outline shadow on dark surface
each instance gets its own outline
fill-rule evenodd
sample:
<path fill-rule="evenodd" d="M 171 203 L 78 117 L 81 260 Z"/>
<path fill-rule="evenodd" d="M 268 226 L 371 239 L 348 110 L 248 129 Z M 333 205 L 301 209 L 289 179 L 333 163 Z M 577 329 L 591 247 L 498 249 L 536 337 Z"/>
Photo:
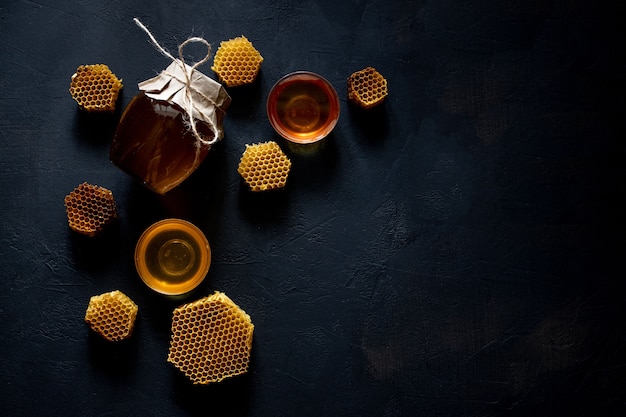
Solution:
<path fill-rule="evenodd" d="M 252 376 L 250 372 L 226 379 L 220 382 L 206 385 L 195 385 L 180 371 L 172 365 L 174 401 L 193 416 L 227 416 L 231 417 L 248 415 L 252 385 Z"/>
<path fill-rule="evenodd" d="M 331 180 L 332 176 L 336 169 L 338 157 L 338 151 L 335 134 L 332 131 L 327 137 L 313 144 L 295 144 L 283 139 L 281 146 L 289 157 L 292 163 L 288 180 L 288 184 L 299 185 L 311 185 L 325 183 Z"/>
<path fill-rule="evenodd" d="M 364 109 L 356 105 L 348 100 L 347 110 L 348 115 L 353 123 L 351 123 L 358 131 L 358 135 L 365 143 L 374 145 L 381 143 L 388 138 L 389 128 L 389 118 L 385 101 L 378 105 L 369 109 Z"/>
<path fill-rule="evenodd" d="M 174 308 L 175 309 L 181 305 L 195 300 L 201 297 L 200 286 L 186 294 L 178 296 L 169 296 L 157 293 L 149 288 L 142 282 L 140 283 L 145 287 L 144 304 L 150 308 L 149 312 L 150 316 L 148 320 L 145 321 L 159 337 L 169 341 Z M 140 280 L 139 276 L 137 279 Z"/>
<path fill-rule="evenodd" d="M 240 184 L 238 204 L 239 208 L 248 220 L 254 223 L 272 223 L 277 222 L 287 217 L 289 204 L 289 183 L 285 188 L 281 189 L 257 192 L 251 191 L 249 187 L 242 179 Z"/>
<path fill-rule="evenodd" d="M 235 119 L 248 118 L 252 115 L 258 114 L 260 107 L 264 107 L 262 81 L 262 71 L 260 71 L 257 76 L 254 82 L 250 84 L 239 86 L 226 88 L 232 100 L 230 105 L 226 112 L 228 117 L 231 117 Z M 263 114 L 265 114 L 265 109 L 263 108 Z"/>
<path fill-rule="evenodd" d="M 284 150 L 288 154 L 293 157 L 313 157 L 318 156 L 323 154 L 328 146 L 328 141 L 332 139 L 333 133 L 331 132 L 327 137 L 320 140 L 314 143 L 302 144 L 295 143 L 285 139 L 281 139 L 281 146 Z"/>
<path fill-rule="evenodd" d="M 89 360 L 92 366 L 100 372 L 110 378 L 119 381 L 126 380 L 132 377 L 137 362 L 138 352 L 138 348 L 137 344 L 139 339 L 137 326 L 133 330 L 133 334 L 129 339 L 116 342 L 111 342 L 105 339 L 91 330 L 89 330 L 88 341 L 87 347 L 89 351 Z"/>
<path fill-rule="evenodd" d="M 91 142 L 93 145 L 108 146 L 113 137 L 122 113 L 121 103 L 123 102 L 123 93 L 121 90 L 116 103 L 116 109 L 112 112 L 90 112 L 77 108 L 75 118 L 74 133 L 77 138 Z"/>
<path fill-rule="evenodd" d="M 221 206 L 223 199 L 218 197 L 225 195 L 228 178 L 228 171 L 226 151 L 224 140 L 213 145 L 206 158 L 194 173 L 176 188 L 166 195 L 169 199 L 171 195 L 175 198 L 180 197 L 180 193 L 183 193 L 190 197 L 201 201 L 201 210 L 204 214 L 205 209 L 214 209 Z M 204 201 L 206 199 L 212 201 Z"/>
<path fill-rule="evenodd" d="M 125 220 L 127 224 L 132 225 L 135 236 L 133 238 L 138 238 L 141 233 L 151 224 L 166 217 L 172 217 L 168 212 L 167 204 L 163 204 L 167 197 L 156 194 L 145 187 L 138 181 L 129 177 L 130 187 L 126 199 L 126 207 Z"/>
<path fill-rule="evenodd" d="M 138 181 L 134 180 L 127 199 L 128 222 L 142 231 L 154 222 L 167 218 L 178 218 L 192 222 L 202 229 L 207 222 L 212 223 L 221 210 L 226 190 L 226 167 L 223 148 L 217 143 L 196 171 L 178 186 L 163 195 L 158 194 L 149 190 Z"/>
<path fill-rule="evenodd" d="M 119 220 L 116 219 L 95 236 L 89 237 L 70 230 L 70 239 L 73 256 L 76 265 L 80 268 L 96 274 L 104 272 L 106 265 L 113 266 L 120 257 L 120 247 L 119 243 L 120 239 L 120 227 Z"/>

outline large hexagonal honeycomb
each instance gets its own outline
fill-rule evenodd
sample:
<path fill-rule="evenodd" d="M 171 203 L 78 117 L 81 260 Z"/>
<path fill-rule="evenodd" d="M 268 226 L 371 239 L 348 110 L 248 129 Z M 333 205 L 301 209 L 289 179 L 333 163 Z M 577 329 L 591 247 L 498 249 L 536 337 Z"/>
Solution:
<path fill-rule="evenodd" d="M 95 64 L 93 65 L 83 65 L 79 66 L 75 74 L 71 77 L 70 92 L 71 95 L 81 108 L 87 111 L 106 112 L 112 112 L 115 108 L 119 92 L 123 86 L 122 81 L 114 75 L 106 64 Z"/>
<path fill-rule="evenodd" d="M 85 182 L 81 184 L 65 197 L 64 201 L 68 218 L 69 227 L 76 232 L 90 236 L 94 236 L 101 231 L 117 217 L 117 211 L 115 202 L 112 192 L 106 188 L 95 185 L 89 184 Z"/>
<path fill-rule="evenodd" d="M 276 143 L 272 141 L 250 145 L 246 145 L 246 149 L 243 154 L 238 167 L 238 172 L 249 186 L 252 191 L 262 191 L 280 188 L 285 186 L 291 165 L 291 162 Z"/>
<path fill-rule="evenodd" d="M 91 329 L 109 341 L 119 341 L 127 338 L 131 336 L 138 311 L 137 305 L 127 296 L 119 290 L 114 291 L 91 297 L 85 316 L 85 322 L 88 323 Z"/>
<path fill-rule="evenodd" d="M 232 87 L 252 83 L 255 79 L 259 71 L 263 58 L 259 52 L 245 36 L 241 36 L 227 41 L 222 41 L 214 57 L 214 63 L 211 68 L 218 76 L 221 82 L 228 87 Z"/>
<path fill-rule="evenodd" d="M 168 361 L 181 371 L 195 384 L 207 384 L 221 381 L 226 378 L 238 375 L 247 372 L 249 363 L 254 327 L 249 316 L 222 292 L 215 292 L 214 294 L 191 303 L 180 306 L 174 310 L 171 331 L 171 336 Z"/>
<path fill-rule="evenodd" d="M 368 109 L 382 102 L 388 94 L 387 81 L 381 74 L 372 67 L 368 67 L 350 75 L 348 79 L 348 98 L 363 108 Z"/>

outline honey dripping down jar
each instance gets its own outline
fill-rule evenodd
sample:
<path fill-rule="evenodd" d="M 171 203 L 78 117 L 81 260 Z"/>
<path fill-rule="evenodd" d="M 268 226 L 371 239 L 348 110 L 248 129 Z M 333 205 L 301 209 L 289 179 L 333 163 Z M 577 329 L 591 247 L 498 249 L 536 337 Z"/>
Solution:
<path fill-rule="evenodd" d="M 139 84 L 140 93 L 134 97 L 124 111 L 111 144 L 110 159 L 120 169 L 138 180 L 154 192 L 164 194 L 181 183 L 197 169 L 206 157 L 212 144 L 223 137 L 222 122 L 231 100 L 222 85 L 178 60 L 174 60 L 160 75 Z M 197 137 L 190 127 L 188 107 L 190 97 L 193 104 L 192 114 L 195 118 L 195 127 L 202 140 Z M 183 65 L 189 75 L 190 82 L 187 86 Z"/>

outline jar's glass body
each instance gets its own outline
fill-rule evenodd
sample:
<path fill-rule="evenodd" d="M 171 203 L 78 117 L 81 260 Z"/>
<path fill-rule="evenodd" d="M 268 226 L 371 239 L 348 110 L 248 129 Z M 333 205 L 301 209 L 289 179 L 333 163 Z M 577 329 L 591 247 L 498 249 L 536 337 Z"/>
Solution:
<path fill-rule="evenodd" d="M 145 186 L 159 194 L 163 194 L 180 184 L 196 170 L 205 158 L 210 148 L 197 140 L 189 128 L 184 111 L 176 104 L 150 98 L 142 92 L 133 98 L 123 113 L 112 142 L 110 152 L 110 160 L 122 170 L 141 181 Z M 196 125 L 199 132 L 208 139 L 215 135 L 206 123 L 197 120 Z"/>

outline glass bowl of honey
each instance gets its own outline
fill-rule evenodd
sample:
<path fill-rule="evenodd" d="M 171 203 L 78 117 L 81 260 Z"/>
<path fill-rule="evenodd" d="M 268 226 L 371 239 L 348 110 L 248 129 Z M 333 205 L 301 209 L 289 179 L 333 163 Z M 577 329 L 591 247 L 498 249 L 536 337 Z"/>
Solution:
<path fill-rule="evenodd" d="M 333 129 L 338 121 L 340 113 L 340 105 L 338 95 L 332 84 L 320 75 L 307 71 L 298 71 L 286 75 L 276 82 L 270 91 L 267 103 L 267 112 L 270 123 L 279 135 L 292 142 L 300 144 L 314 143 L 326 137 Z"/>
<path fill-rule="evenodd" d="M 155 223 L 146 229 L 138 240 L 135 251 L 135 265 L 138 273 L 145 284 L 156 292 L 167 295 L 181 295 L 189 292 L 197 287 L 204 279 L 208 272 L 211 261 L 211 250 L 208 242 L 201 230 L 191 223 L 181 219 L 166 219 Z"/>

